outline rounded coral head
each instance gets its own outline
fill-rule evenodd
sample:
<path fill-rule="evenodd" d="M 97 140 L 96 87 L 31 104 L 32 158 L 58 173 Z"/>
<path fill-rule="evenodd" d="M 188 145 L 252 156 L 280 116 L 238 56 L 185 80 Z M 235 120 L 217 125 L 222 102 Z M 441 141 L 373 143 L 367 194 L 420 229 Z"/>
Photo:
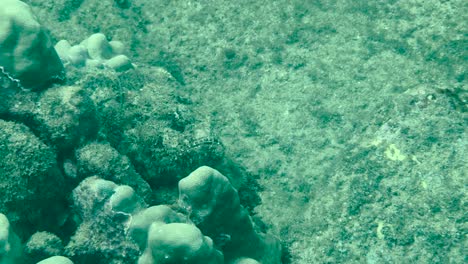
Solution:
<path fill-rule="evenodd" d="M 20 81 L 21 85 L 25 88 L 33 90 L 40 90 L 45 88 L 54 82 L 60 81 L 65 78 L 64 68 L 62 63 L 53 46 L 46 29 L 39 23 L 30 6 L 18 0 L 2 0 L 0 12 L 0 64 L 8 74 Z"/>
<path fill-rule="evenodd" d="M 222 264 L 222 254 L 214 248 L 212 240 L 208 237 L 203 235 L 199 229 L 194 225 L 183 223 L 172 223 L 168 224 L 160 223 L 153 223 L 149 229 L 147 250 L 140 260 L 138 264 L 151 263 L 177 264 L 182 263 L 205 264 Z"/>

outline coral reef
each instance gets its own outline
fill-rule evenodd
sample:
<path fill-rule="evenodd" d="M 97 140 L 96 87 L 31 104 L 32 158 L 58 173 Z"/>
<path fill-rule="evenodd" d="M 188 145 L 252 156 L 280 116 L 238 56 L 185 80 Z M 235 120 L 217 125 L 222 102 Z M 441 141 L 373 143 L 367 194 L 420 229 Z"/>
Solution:
<path fill-rule="evenodd" d="M 56 45 L 60 60 L 45 30 L 36 20 L 29 6 L 20 1 L 0 0 L 7 7 L 1 10 L 0 33 L 0 97 L 0 228 L 0 264 L 59 263 L 79 263 L 148 264 L 156 263 L 219 264 L 243 261 L 249 257 L 268 263 L 278 264 L 280 248 L 269 247 L 277 252 L 267 252 L 263 234 L 254 230 L 254 222 L 248 217 L 249 210 L 243 209 L 236 187 L 242 188 L 245 206 L 252 209 L 259 202 L 254 188 L 249 188 L 248 174 L 227 157 L 222 142 L 213 132 L 209 123 L 191 109 L 192 102 L 183 93 L 174 77 L 162 68 L 148 66 L 135 68 L 123 54 L 122 42 L 112 41 L 108 42 L 103 34 L 94 34 L 78 45 L 72 47 L 64 40 Z M 216 206 L 212 207 L 213 214 L 224 216 L 209 220 L 213 228 L 207 228 L 207 222 L 194 221 L 192 212 L 186 209 L 193 200 L 185 200 L 188 189 L 178 190 L 177 182 L 202 165 L 212 166 L 226 173 L 230 180 L 217 171 L 219 187 L 228 194 L 212 193 Z M 236 219 L 234 226 L 243 232 L 251 244 L 260 243 L 254 249 L 246 250 L 227 219 L 231 217 Z M 234 210 L 230 216 L 221 209 L 220 202 Z M 206 181 L 198 192 L 215 186 Z M 69 71 L 65 80 L 62 61 Z M 178 191 L 184 194 L 184 204 L 180 199 Z M 233 240 L 219 239 L 231 235 Z M 206 199 L 207 207 L 214 202 Z M 199 171 L 215 168 L 202 167 Z M 229 199 L 224 201 L 215 195 Z"/>
<path fill-rule="evenodd" d="M 0 262 L 21 263 L 92 263 L 184 262 L 184 256 L 191 262 L 219 262 L 220 254 L 226 264 L 265 264 L 280 261 L 284 263 L 466 263 L 467 107 L 466 0 L 355 1 L 351 0 L 325 1 L 278 0 L 274 1 L 52 0 L 0 0 L 0 212 L 5 215 L 0 224 Z M 166 249 L 178 250 L 183 259 L 179 259 Z M 176 227 L 185 230 L 186 235 L 172 231 Z M 281 253 L 276 236 L 285 244 Z M 15 233 L 19 240 L 6 242 Z"/>

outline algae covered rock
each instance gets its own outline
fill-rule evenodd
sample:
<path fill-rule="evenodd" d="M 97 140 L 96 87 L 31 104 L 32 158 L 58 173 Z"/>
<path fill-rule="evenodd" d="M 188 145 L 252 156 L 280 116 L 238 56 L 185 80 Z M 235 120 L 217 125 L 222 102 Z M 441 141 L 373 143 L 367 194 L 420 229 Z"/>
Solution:
<path fill-rule="evenodd" d="M 128 185 L 134 189 L 137 194 L 147 202 L 152 201 L 152 192 L 149 185 L 135 170 L 128 157 L 121 154 L 109 144 L 93 142 L 86 145 L 76 151 L 77 168 L 80 179 L 90 176 L 96 175 L 104 179 L 112 181 L 118 184 L 123 184 Z"/>
<path fill-rule="evenodd" d="M 39 140 L 26 126 L 12 122 L 0 120 L 0 212 L 9 212 L 9 219 L 13 226 L 18 225 L 23 227 L 22 232 L 28 233 L 35 227 L 54 227 L 58 222 L 59 211 L 63 210 L 64 198 L 66 189 L 64 183 L 64 179 L 58 168 L 56 161 L 56 156 L 52 149 Z"/>
<path fill-rule="evenodd" d="M 24 247 L 24 262 L 31 263 L 35 263 L 49 257 L 57 256 L 63 254 L 64 248 L 62 241 L 59 237 L 54 234 L 44 231 L 33 233 L 29 239 Z"/>
<path fill-rule="evenodd" d="M 74 189 L 72 194 L 73 204 L 76 213 L 75 217 L 78 227 L 74 234 L 65 248 L 65 254 L 71 258 L 74 262 L 81 263 L 134 263 L 138 257 L 139 253 L 137 245 L 128 239 L 126 233 L 128 229 L 128 225 L 133 213 L 141 210 L 146 206 L 141 198 L 128 186 L 122 185 L 118 185 L 113 182 L 101 179 L 97 177 L 89 177 L 84 180 Z"/>
<path fill-rule="evenodd" d="M 137 172 L 153 187 L 176 185 L 177 181 L 198 167 L 204 165 L 215 166 L 221 162 L 224 156 L 224 146 L 211 129 L 209 122 L 198 121 L 197 113 L 193 112 L 190 99 L 181 91 L 173 78 L 169 73 L 158 67 L 141 67 L 124 73 L 119 73 L 105 71 L 94 73 L 87 73 L 82 79 L 82 87 L 90 92 L 91 97 L 95 104 L 100 127 L 99 136 L 104 138 L 122 154 L 129 158 Z"/>
<path fill-rule="evenodd" d="M 35 112 L 35 120 L 38 124 L 37 129 L 42 138 L 46 140 L 48 144 L 55 146 L 58 150 L 70 150 L 77 146 L 81 141 L 91 138 L 97 133 L 98 127 L 98 122 L 96 116 L 94 103 L 90 98 L 85 90 L 78 86 L 63 86 L 49 89 L 42 94 L 37 104 Z"/>

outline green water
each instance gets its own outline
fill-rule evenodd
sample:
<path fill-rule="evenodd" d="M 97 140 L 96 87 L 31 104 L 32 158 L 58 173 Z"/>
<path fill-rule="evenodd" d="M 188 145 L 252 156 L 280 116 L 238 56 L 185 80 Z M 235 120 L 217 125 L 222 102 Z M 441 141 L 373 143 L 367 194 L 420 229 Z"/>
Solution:
<path fill-rule="evenodd" d="M 82 72 L 69 69 L 70 83 L 90 91 L 101 120 L 98 136 L 88 141 L 106 141 L 129 158 L 136 172 L 147 179 L 163 170 L 177 179 L 186 176 L 195 164 L 208 163 L 229 177 L 241 195 L 241 200 L 262 230 L 280 239 L 283 246 L 283 263 L 468 263 L 467 240 L 467 91 L 466 70 L 468 65 L 467 40 L 468 3 L 462 0 L 356 1 L 347 0 L 313 1 L 231 1 L 217 0 L 183 1 L 150 0 L 106 1 L 43 0 L 28 1 L 39 20 L 49 31 L 53 42 L 65 39 L 75 45 L 94 33 L 104 33 L 109 40 L 121 40 L 126 46 L 125 53 L 142 73 L 112 74 Z M 190 112 L 181 126 L 196 124 L 210 131 L 201 148 L 195 143 L 173 148 L 184 153 L 195 150 L 202 157 L 195 162 L 183 160 L 187 168 L 180 169 L 180 163 L 149 161 L 143 152 L 144 146 L 155 143 L 149 134 L 153 131 L 164 134 L 165 124 L 154 124 L 151 131 L 141 124 L 156 115 L 171 115 Z M 165 188 L 157 188 L 160 178 L 151 184 L 157 204 L 174 203 L 177 198 L 176 180 L 164 180 Z M 75 159 L 74 149 L 55 152 L 62 175 L 64 160 Z M 172 78 L 167 84 L 150 71 L 142 71 L 150 66 L 163 68 Z M 73 233 L 73 226 L 48 231 L 62 234 L 64 245 Z M 107 111 L 107 102 L 122 104 L 121 112 Z M 36 125 L 7 114 L 1 119 Z M 65 188 L 68 196 L 78 182 L 68 181 Z M 22 238 L 24 243 L 30 234 L 41 228 L 31 227 Z M 140 101 L 132 103 L 133 92 Z"/>

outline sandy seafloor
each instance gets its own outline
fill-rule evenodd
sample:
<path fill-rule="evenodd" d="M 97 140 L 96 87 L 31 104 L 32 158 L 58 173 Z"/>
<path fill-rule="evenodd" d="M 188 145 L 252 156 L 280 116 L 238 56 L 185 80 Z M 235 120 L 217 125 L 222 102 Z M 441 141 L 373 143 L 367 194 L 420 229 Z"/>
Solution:
<path fill-rule="evenodd" d="M 462 0 L 445 1 L 439 0 L 374 1 L 328 0 L 225 1 L 220 0 L 180 1 L 158 0 L 129 0 L 123 9 L 110 0 L 28 0 L 44 26 L 48 28 L 54 41 L 65 39 L 77 44 L 92 33 L 102 32 L 110 39 L 121 40 L 128 48 L 127 54 L 136 65 L 150 64 L 163 67 L 171 73 L 196 102 L 193 107 L 211 121 L 214 128 L 235 161 L 260 178 L 262 203 L 254 210 L 268 226 L 269 232 L 280 237 L 289 248 L 291 263 L 466 263 L 467 259 L 467 119 L 467 2 Z"/>

